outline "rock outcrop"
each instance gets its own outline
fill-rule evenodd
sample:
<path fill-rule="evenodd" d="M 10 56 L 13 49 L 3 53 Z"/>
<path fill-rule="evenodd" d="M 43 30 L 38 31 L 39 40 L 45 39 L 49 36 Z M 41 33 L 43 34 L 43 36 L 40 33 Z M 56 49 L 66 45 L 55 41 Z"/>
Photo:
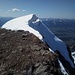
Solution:
<path fill-rule="evenodd" d="M 0 29 L 0 75 L 64 75 L 61 72 L 60 67 L 58 61 L 58 55 L 51 52 L 49 50 L 46 44 L 39 40 L 36 36 L 31 33 L 30 33 L 27 31 L 20 30 L 16 31 L 13 31 L 4 29 Z"/>

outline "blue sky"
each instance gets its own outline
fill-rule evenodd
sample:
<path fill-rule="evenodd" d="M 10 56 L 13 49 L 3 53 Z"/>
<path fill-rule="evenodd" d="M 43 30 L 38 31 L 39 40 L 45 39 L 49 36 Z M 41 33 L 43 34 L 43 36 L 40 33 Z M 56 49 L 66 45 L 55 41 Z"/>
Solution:
<path fill-rule="evenodd" d="M 0 16 L 15 17 L 21 16 L 29 14 L 31 14 L 35 13 L 37 16 L 45 18 L 71 18 L 75 19 L 75 0 L 0 0 Z"/>

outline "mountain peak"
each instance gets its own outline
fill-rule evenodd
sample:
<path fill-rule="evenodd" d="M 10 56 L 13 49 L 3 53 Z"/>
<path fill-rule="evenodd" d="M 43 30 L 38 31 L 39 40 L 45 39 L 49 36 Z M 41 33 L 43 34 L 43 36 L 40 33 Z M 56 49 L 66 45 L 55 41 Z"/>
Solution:
<path fill-rule="evenodd" d="M 31 14 L 26 16 L 31 16 L 31 18 L 28 22 L 30 23 L 36 21 L 38 18 L 35 14 Z"/>
<path fill-rule="evenodd" d="M 39 34 L 40 33 L 31 27 L 29 26 L 32 22 L 34 25 L 34 21 L 35 23 L 38 19 L 38 17 L 34 14 L 30 14 L 25 16 L 24 16 L 13 19 L 4 24 L 2 27 L 3 28 L 14 30 L 21 30 L 30 31 L 28 32 L 32 33 L 38 37 L 40 38 L 38 39 L 42 39 L 42 36 Z"/>
<path fill-rule="evenodd" d="M 14 30 L 15 27 L 16 29 L 15 30 L 19 29 L 17 28 L 22 28 L 26 25 L 28 25 L 28 23 L 34 22 L 39 18 L 34 14 L 30 14 L 25 16 L 24 16 L 13 19 L 5 23 L 2 27 L 3 28 Z M 15 25 L 16 23 L 16 27 Z M 23 26 L 22 27 L 22 25 L 23 25 Z M 11 28 L 11 26 L 12 26 L 12 27 Z M 23 30 L 24 30 L 24 29 L 23 28 Z"/>
<path fill-rule="evenodd" d="M 22 19 L 23 21 L 23 18 L 25 22 L 30 22 L 28 23 L 36 21 L 38 18 L 35 14 L 30 14 L 28 15 L 16 18 L 17 19 Z"/>

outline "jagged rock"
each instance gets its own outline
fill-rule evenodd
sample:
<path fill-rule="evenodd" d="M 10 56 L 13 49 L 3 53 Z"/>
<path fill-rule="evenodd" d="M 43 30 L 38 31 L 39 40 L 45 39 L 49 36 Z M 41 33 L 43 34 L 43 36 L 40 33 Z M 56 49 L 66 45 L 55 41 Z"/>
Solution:
<path fill-rule="evenodd" d="M 57 54 L 53 54 L 53 53 L 49 51 L 47 45 L 41 41 L 35 36 L 31 33 L 23 31 L 13 31 L 2 29 L 0 29 L 0 75 L 57 75 L 55 74 L 60 75 L 62 75 L 60 71 L 60 68 L 58 63 Z M 23 38 L 26 38 L 26 40 L 23 40 Z"/>

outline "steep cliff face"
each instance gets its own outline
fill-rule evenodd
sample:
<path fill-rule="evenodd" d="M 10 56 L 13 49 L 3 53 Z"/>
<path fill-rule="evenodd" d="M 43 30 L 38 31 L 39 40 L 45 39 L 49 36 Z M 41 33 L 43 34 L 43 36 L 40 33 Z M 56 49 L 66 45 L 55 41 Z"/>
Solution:
<path fill-rule="evenodd" d="M 39 40 L 36 36 L 31 33 L 30 33 L 27 31 L 20 30 L 16 31 L 7 30 L 3 29 L 0 29 L 0 75 L 62 75 L 60 67 L 58 61 L 58 55 L 51 52 L 49 50 L 46 44 Z"/>

